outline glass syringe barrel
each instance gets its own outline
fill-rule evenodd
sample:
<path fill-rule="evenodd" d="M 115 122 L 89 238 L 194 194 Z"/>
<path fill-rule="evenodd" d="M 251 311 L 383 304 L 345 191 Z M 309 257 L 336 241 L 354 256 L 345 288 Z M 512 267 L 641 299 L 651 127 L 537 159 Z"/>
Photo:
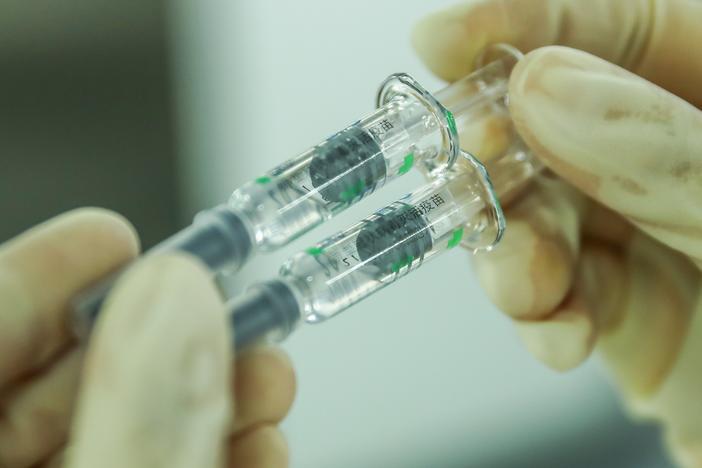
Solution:
<path fill-rule="evenodd" d="M 272 332 L 279 339 L 287 335 L 301 319 L 310 323 L 317 323 L 332 317 L 418 268 L 431 258 L 460 244 L 474 249 L 487 248 L 499 240 L 504 226 L 501 210 L 482 166 L 473 159 L 462 173 L 447 175 L 378 211 L 354 226 L 321 242 L 289 259 L 282 267 L 278 279 L 258 285 L 231 304 L 235 346 L 239 349 Z M 498 176 L 502 186 L 511 191 L 523 186 L 540 166 L 520 144 L 515 144 L 509 153 L 500 158 L 502 164 L 494 166 L 504 173 Z M 274 296 L 279 299 L 273 304 Z"/>

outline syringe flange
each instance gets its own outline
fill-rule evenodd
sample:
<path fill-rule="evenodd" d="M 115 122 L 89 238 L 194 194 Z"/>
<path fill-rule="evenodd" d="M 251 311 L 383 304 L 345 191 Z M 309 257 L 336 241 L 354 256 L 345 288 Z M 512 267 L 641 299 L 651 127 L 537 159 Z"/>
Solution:
<path fill-rule="evenodd" d="M 407 73 L 394 73 L 387 77 L 381 84 L 376 96 L 376 106 L 379 108 L 384 106 L 389 102 L 399 96 L 411 96 L 420 101 L 426 108 L 432 112 L 439 123 L 444 141 L 445 150 L 443 155 L 438 155 L 434 158 L 428 158 L 423 161 L 426 171 L 433 177 L 438 175 L 452 168 L 460 153 L 460 146 L 458 133 L 453 114 L 445 107 L 427 90 L 415 79 Z M 436 161 L 442 157 L 446 157 L 444 162 Z"/>

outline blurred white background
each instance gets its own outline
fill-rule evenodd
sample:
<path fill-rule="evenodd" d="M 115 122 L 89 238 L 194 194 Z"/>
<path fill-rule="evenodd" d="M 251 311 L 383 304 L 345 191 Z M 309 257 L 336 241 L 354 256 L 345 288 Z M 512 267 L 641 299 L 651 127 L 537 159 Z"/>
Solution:
<path fill-rule="evenodd" d="M 628 423 L 602 371 L 592 362 L 573 372 L 558 376 L 535 362 L 519 344 L 508 320 L 490 305 L 471 272 L 468 253 L 454 251 L 324 325 L 303 327 L 284 344 L 295 362 L 299 383 L 297 400 L 284 427 L 291 449 L 293 468 L 352 467 L 514 467 L 537 466 L 590 467 L 665 466 L 655 430 Z M 372 110 L 376 88 L 385 76 L 398 70 L 411 73 L 431 90 L 442 85 L 417 60 L 409 44 L 410 28 L 421 16 L 450 3 L 443 0 L 372 1 L 335 2 L 322 0 L 274 1 L 181 0 L 173 3 L 172 30 L 181 156 L 180 160 L 186 220 L 198 209 L 224 201 L 233 188 L 303 150 Z M 364 216 L 422 182 L 416 173 L 371 198 L 281 253 L 257 259 L 254 265 L 231 279 L 237 287 L 274 275 L 279 264 L 290 254 Z"/>

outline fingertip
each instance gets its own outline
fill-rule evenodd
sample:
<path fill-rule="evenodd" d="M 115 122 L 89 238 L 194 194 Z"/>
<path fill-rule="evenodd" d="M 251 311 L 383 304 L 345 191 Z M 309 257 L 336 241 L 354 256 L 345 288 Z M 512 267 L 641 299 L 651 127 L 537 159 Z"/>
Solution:
<path fill-rule="evenodd" d="M 620 185 L 610 197 L 645 193 L 644 183 L 637 182 L 636 168 L 651 150 L 641 144 L 650 139 L 655 143 L 657 134 L 667 127 L 661 125 L 665 112 L 663 103 L 651 98 L 650 85 L 623 69 L 585 52 L 561 46 L 548 46 L 530 52 L 516 65 L 510 78 L 510 110 L 516 129 L 528 145 L 550 169 L 588 195 L 601 200 L 604 183 Z M 627 138 L 635 131 L 648 137 Z"/>
<path fill-rule="evenodd" d="M 122 216 L 104 209 L 94 208 L 81 208 L 58 216 L 35 227 L 0 246 L 0 293 L 6 306 L 13 308 L 13 314 L 5 314 L 1 321 L 3 348 L 0 358 L 0 385 L 11 379 L 34 370 L 56 354 L 72 339 L 67 322 L 67 316 L 72 298 L 98 279 L 113 272 L 136 255 L 139 248 L 138 238 L 133 228 Z"/>
<path fill-rule="evenodd" d="M 189 295 L 193 292 L 182 289 L 191 287 L 195 290 L 207 295 L 219 298 L 219 294 L 212 278 L 212 273 L 197 257 L 181 252 L 170 252 L 151 255 L 143 259 L 141 266 L 146 272 L 141 275 L 151 275 L 154 279 L 162 278 L 166 284 L 163 289 L 168 289 L 179 295 Z"/>
<path fill-rule="evenodd" d="M 105 361 L 140 361 L 139 370 L 159 359 L 173 360 L 181 349 L 196 341 L 206 341 L 217 350 L 217 355 L 228 353 L 226 326 L 224 327 L 224 305 L 206 269 L 195 259 L 181 254 L 158 254 L 143 259 L 133 264 L 118 280 L 106 300 L 91 337 L 86 364 L 86 375 L 104 376 L 111 367 Z"/>
<path fill-rule="evenodd" d="M 509 82 L 510 112 L 519 115 L 530 110 L 530 106 L 537 95 L 551 97 L 556 92 L 561 92 L 561 89 L 553 89 L 556 84 L 550 73 L 557 69 L 577 70 L 585 71 L 583 60 L 590 54 L 563 46 L 545 46 L 529 52 L 515 65 L 511 73 Z M 554 99 L 555 104 L 565 104 L 559 94 L 558 99 Z M 566 103 L 570 96 L 566 96 Z M 570 93 L 574 92 L 571 87 Z M 528 121 L 523 122 L 519 122 L 528 124 Z"/>
<path fill-rule="evenodd" d="M 157 355 L 173 357 L 167 350 L 177 352 L 195 342 L 207 341 L 217 356 L 229 356 L 228 337 L 224 311 L 224 304 L 211 278 L 211 273 L 198 261 L 189 255 L 168 253 L 150 256 L 132 265 L 118 281 L 106 300 L 91 341 L 90 351 L 100 347 L 106 347 L 121 355 L 120 359 L 132 356 L 138 359 L 138 353 L 157 359 Z M 129 352 L 120 352 L 126 342 L 130 343 Z"/>
<path fill-rule="evenodd" d="M 288 466 L 289 452 L 287 441 L 280 430 L 276 426 L 265 425 L 245 434 L 241 437 L 233 441 L 229 450 L 229 462 L 228 467 L 233 468 L 245 467 L 250 468 L 283 468 Z"/>
<path fill-rule="evenodd" d="M 533 233 L 531 229 L 526 223 L 510 222 L 510 226 L 499 245 L 492 252 L 476 255 L 472 261 L 480 283 L 487 295 L 497 308 L 511 317 L 515 318 L 531 316 L 534 312 L 534 304 L 535 298 L 528 270 L 528 265 L 533 255 Z"/>
<path fill-rule="evenodd" d="M 168 295 L 175 297 L 190 297 L 194 293 L 203 296 L 218 297 L 217 289 L 211 279 L 211 272 L 198 260 L 192 256 L 180 253 L 164 253 L 148 256 L 136 262 L 119 279 L 111 295 L 117 296 L 124 295 L 124 290 L 133 295 L 144 295 L 149 296 L 164 292 Z"/>
<path fill-rule="evenodd" d="M 588 52 L 578 49 L 561 45 L 547 45 L 528 52 L 515 67 L 511 76 L 512 86 L 509 90 L 522 95 L 524 91 L 537 90 L 541 86 L 550 84 L 543 79 L 548 77 L 547 72 L 562 70 L 576 71 L 589 76 L 596 73 L 602 73 L 623 76 L 636 76 L 621 67 Z"/>
<path fill-rule="evenodd" d="M 560 308 L 554 315 L 543 321 L 517 321 L 517 331 L 525 346 L 534 357 L 552 369 L 558 371 L 565 371 L 575 368 L 588 358 L 594 346 L 596 334 L 593 318 L 581 303 L 576 300 L 570 300 Z"/>
<path fill-rule="evenodd" d="M 517 220 L 511 220 L 507 231 L 500 245 L 492 252 L 475 257 L 474 263 L 480 283 L 493 303 L 501 310 L 513 318 L 526 319 L 537 319 L 555 308 L 565 297 L 573 278 L 573 254 L 569 246 L 557 236 L 545 236 L 538 234 L 528 222 Z"/>
<path fill-rule="evenodd" d="M 150 460 L 161 459 L 166 466 L 176 460 L 185 465 L 215 466 L 209 461 L 217 454 L 231 415 L 231 398 L 229 390 L 231 357 L 223 304 L 205 268 L 196 260 L 185 255 L 157 254 L 139 262 L 122 277 L 111 294 L 89 345 L 74 437 L 86 452 L 77 449 L 82 461 L 74 466 L 93 466 L 100 455 L 120 460 L 120 456 L 126 456 L 119 466 L 141 466 Z M 138 450 L 127 451 L 135 433 L 142 434 Z M 94 430 L 105 420 L 111 420 L 109 433 Z M 164 452 L 164 445 L 173 448 Z"/>
<path fill-rule="evenodd" d="M 96 207 L 83 207 L 68 212 L 55 219 L 59 223 L 70 225 L 90 231 L 96 244 L 93 250 L 121 248 L 126 258 L 134 258 L 140 250 L 140 242 L 138 234 L 135 228 L 123 215 L 107 209 Z"/>
<path fill-rule="evenodd" d="M 242 431 L 246 428 L 263 422 L 270 423 L 276 423 L 282 420 L 289 411 L 292 405 L 296 391 L 296 377 L 292 363 L 288 355 L 281 349 L 277 347 L 264 346 L 251 349 L 241 354 L 237 359 L 235 373 L 234 394 L 236 401 L 234 432 Z"/>

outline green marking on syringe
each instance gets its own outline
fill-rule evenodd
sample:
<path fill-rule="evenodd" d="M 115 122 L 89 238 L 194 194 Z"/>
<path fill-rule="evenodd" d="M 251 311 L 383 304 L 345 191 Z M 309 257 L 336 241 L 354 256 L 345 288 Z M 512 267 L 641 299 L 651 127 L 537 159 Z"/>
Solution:
<path fill-rule="evenodd" d="M 413 262 L 414 258 L 412 255 L 408 255 L 403 259 L 393 263 L 391 266 L 391 271 L 394 273 L 398 273 L 400 269 L 404 267 L 405 266 L 409 265 Z"/>
<path fill-rule="evenodd" d="M 414 162 L 414 153 L 408 153 L 404 158 L 403 164 L 402 165 L 399 169 L 398 173 L 400 174 L 404 174 L 408 172 L 412 167 Z"/>
<path fill-rule="evenodd" d="M 313 256 L 317 256 L 323 253 L 324 249 L 322 247 L 318 247 L 314 246 L 307 249 L 306 248 L 306 253 L 307 253 Z"/>
<path fill-rule="evenodd" d="M 259 184 L 265 184 L 269 183 L 272 179 L 268 176 L 262 176 L 255 179 L 255 182 Z"/>
<path fill-rule="evenodd" d="M 452 237 L 449 240 L 447 246 L 450 249 L 455 247 L 460 244 L 460 240 L 461 241 L 464 234 L 464 228 L 460 228 L 453 231 Z"/>
<path fill-rule="evenodd" d="M 457 132 L 455 120 L 453 115 L 450 111 L 446 110 L 445 114 L 448 124 L 450 132 L 456 136 Z"/>
<path fill-rule="evenodd" d="M 362 193 L 365 188 L 365 183 L 361 180 L 356 184 L 351 187 L 340 194 L 341 201 L 347 202 L 353 200 L 357 196 Z"/>

